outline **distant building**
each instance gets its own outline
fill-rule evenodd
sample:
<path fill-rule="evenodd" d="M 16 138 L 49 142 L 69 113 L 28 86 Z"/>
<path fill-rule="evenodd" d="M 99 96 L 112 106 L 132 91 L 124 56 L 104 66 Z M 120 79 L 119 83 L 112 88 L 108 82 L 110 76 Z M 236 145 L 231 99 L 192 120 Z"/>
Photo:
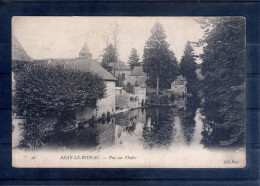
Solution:
<path fill-rule="evenodd" d="M 173 93 L 177 96 L 182 96 L 186 94 L 187 94 L 187 82 L 186 78 L 185 78 L 181 75 L 176 77 L 178 78 L 177 79 L 171 83 L 171 89 L 168 89 L 168 92 L 172 92 Z"/>
<path fill-rule="evenodd" d="M 112 75 L 113 73 L 115 77 L 119 79 L 120 77 L 124 82 L 128 81 L 129 77 L 131 73 L 131 71 L 130 67 L 123 62 L 119 61 L 117 62 L 113 62 L 110 64 L 112 68 Z"/>
<path fill-rule="evenodd" d="M 143 67 L 141 66 L 134 66 L 134 67 L 130 75 L 129 80 L 130 83 L 135 86 L 135 96 L 137 96 L 138 103 L 138 107 L 143 106 L 145 103 L 146 98 L 147 84 L 146 85 L 147 78 L 147 74 L 143 71 Z"/>
<path fill-rule="evenodd" d="M 146 87 L 147 75 L 143 70 L 143 67 L 141 66 L 134 66 L 134 67 L 131 73 L 129 78 L 129 82 L 133 85 L 143 87 L 143 88 Z"/>

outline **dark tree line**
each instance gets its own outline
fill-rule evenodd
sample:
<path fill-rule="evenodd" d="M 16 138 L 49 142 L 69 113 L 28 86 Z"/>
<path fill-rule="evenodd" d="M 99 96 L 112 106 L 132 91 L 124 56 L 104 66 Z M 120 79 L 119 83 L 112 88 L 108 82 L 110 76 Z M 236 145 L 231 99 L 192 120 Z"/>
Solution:
<path fill-rule="evenodd" d="M 203 108 L 203 113 L 206 117 L 206 122 L 213 130 L 209 132 L 204 132 L 204 142 L 208 144 L 223 145 L 230 145 L 240 140 L 237 139 L 244 139 L 245 127 L 245 55 L 245 21 L 243 18 L 233 17 L 226 17 L 222 18 L 205 20 L 202 24 L 207 30 L 207 35 L 204 41 L 205 45 L 201 57 L 203 61 L 202 66 L 202 74 L 205 78 L 202 80 L 203 88 L 203 95 L 204 99 Z"/>
<path fill-rule="evenodd" d="M 197 96 L 197 92 L 198 80 L 196 72 L 197 68 L 196 66 L 194 50 L 190 42 L 188 41 L 185 47 L 184 55 L 183 56 L 180 63 L 180 74 L 184 76 L 187 80 L 187 92 L 192 94 L 193 96 Z"/>

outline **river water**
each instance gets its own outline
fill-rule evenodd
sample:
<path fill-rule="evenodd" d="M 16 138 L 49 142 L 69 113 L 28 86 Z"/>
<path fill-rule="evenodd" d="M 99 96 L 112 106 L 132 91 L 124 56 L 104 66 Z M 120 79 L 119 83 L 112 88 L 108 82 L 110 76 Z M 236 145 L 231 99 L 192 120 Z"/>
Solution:
<path fill-rule="evenodd" d="M 241 141 L 243 137 L 239 138 L 234 138 L 234 132 L 228 130 L 214 128 L 205 122 L 205 118 L 202 114 L 198 103 L 193 101 L 189 101 L 182 105 L 154 107 L 149 107 L 145 109 L 136 109 L 116 115 L 108 120 L 100 121 L 97 123 L 88 123 L 81 125 L 75 129 L 63 131 L 56 131 L 44 140 L 41 147 L 38 148 L 43 151 L 47 150 L 51 152 L 70 152 L 77 151 L 95 153 L 106 155 L 111 154 L 121 154 L 123 156 L 129 153 L 141 159 L 145 162 L 153 153 L 155 163 L 159 157 L 163 157 L 168 158 L 169 165 L 175 165 L 181 167 L 187 167 L 185 161 L 191 161 L 188 167 L 203 167 L 204 164 L 199 161 L 205 158 L 206 164 L 211 164 L 212 167 L 221 167 L 225 164 L 217 165 L 221 162 L 225 161 L 225 152 L 227 157 L 235 158 L 240 161 L 237 166 L 244 166 L 245 154 L 244 145 Z M 159 164 L 157 162 L 154 167 L 167 166 L 165 163 Z M 142 167 L 153 167 L 151 164 L 147 162 Z M 219 161 L 211 163 L 213 155 Z M 128 164 L 125 161 L 125 165 L 136 167 L 138 164 Z M 176 157 L 172 160 L 173 155 Z M 193 159 L 197 161 L 194 163 Z M 182 162 L 182 164 L 177 163 Z"/>

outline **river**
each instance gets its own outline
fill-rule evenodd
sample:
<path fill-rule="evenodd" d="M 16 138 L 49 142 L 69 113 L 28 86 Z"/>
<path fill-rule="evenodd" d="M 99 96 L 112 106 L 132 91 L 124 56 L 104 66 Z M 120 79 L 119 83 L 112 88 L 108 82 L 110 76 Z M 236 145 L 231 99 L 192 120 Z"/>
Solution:
<path fill-rule="evenodd" d="M 71 130 L 63 131 L 57 131 L 45 139 L 39 149 L 41 151 L 58 152 L 62 153 L 67 152 L 83 152 L 96 153 L 105 155 L 110 154 L 116 155 L 120 154 L 124 155 L 132 154 L 145 162 L 152 153 L 154 162 L 163 157 L 168 160 L 168 163 L 155 163 L 154 167 L 169 166 L 186 167 L 185 161 L 189 162 L 189 166 L 194 167 L 203 167 L 204 163 L 214 167 L 222 166 L 218 163 L 224 161 L 224 153 L 228 157 L 239 159 L 240 162 L 238 166 L 244 166 L 245 154 L 244 145 L 239 138 L 234 138 L 234 132 L 229 129 L 225 131 L 221 127 L 222 136 L 218 129 L 211 127 L 205 120 L 198 103 L 189 100 L 183 107 L 169 106 L 153 107 L 149 107 L 145 109 L 136 109 L 116 115 L 108 120 L 102 121 L 95 123 L 87 123 Z M 140 163 L 145 167 L 153 167 L 149 164 Z M 216 158 L 216 163 L 211 162 L 212 157 Z M 126 165 L 135 167 L 135 163 L 131 164 L 125 163 Z M 205 159 L 205 162 L 197 161 Z M 171 158 L 174 156 L 174 160 Z"/>

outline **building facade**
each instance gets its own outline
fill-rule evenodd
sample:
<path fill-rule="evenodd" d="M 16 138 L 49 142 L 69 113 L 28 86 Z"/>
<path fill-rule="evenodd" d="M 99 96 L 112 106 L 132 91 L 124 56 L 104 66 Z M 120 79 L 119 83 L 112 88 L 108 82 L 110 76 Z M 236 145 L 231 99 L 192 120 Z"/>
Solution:
<path fill-rule="evenodd" d="M 112 74 L 114 74 L 114 75 L 117 79 L 121 79 L 123 82 L 127 82 L 131 73 L 131 71 L 130 67 L 123 62 L 119 61 L 117 62 L 112 62 L 111 64 L 112 70 Z"/>
<path fill-rule="evenodd" d="M 76 114 L 76 119 L 79 120 L 86 120 L 90 119 L 94 116 L 97 119 L 109 115 L 113 115 L 115 112 L 115 83 L 117 79 L 111 74 L 107 71 L 96 61 L 91 58 L 91 56 L 92 56 L 86 43 L 85 43 L 83 47 L 79 53 L 79 57 L 74 59 L 67 59 L 59 60 L 59 61 L 72 68 L 85 71 L 94 73 L 100 75 L 105 81 L 106 87 L 106 91 L 105 98 L 101 99 L 102 100 L 97 100 L 96 107 L 95 109 L 94 109 L 87 107 L 80 111 Z"/>
<path fill-rule="evenodd" d="M 129 77 L 129 82 L 133 85 L 141 87 L 146 88 L 147 75 L 143 70 L 142 66 L 134 66 L 134 67 Z"/>
<path fill-rule="evenodd" d="M 185 78 L 181 75 L 176 77 L 178 78 L 177 79 L 171 83 L 171 89 L 168 89 L 168 92 L 176 94 L 174 95 L 176 96 L 183 96 L 187 94 L 187 82 L 186 78 Z"/>

